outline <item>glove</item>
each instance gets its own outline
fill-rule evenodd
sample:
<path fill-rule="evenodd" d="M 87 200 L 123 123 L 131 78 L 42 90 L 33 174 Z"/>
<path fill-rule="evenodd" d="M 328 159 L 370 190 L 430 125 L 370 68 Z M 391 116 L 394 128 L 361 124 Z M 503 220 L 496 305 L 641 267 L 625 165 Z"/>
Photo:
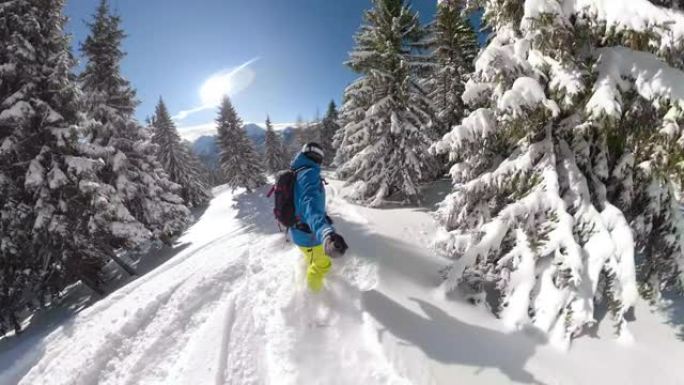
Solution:
<path fill-rule="evenodd" d="M 324 249 L 326 254 L 332 258 L 337 258 L 343 256 L 348 248 L 348 246 L 343 238 L 339 235 L 335 233 L 332 233 L 325 237 L 324 244 Z"/>

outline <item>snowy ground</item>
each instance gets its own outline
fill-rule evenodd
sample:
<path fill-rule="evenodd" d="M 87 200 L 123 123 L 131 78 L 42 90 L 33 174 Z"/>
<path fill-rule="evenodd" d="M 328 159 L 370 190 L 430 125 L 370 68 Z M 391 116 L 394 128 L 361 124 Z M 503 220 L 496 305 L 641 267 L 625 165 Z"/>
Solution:
<path fill-rule="evenodd" d="M 277 230 L 271 214 L 271 204 L 262 195 L 220 191 L 199 222 L 179 241 L 173 257 L 159 267 L 88 307 L 87 298 L 72 294 L 71 304 L 39 317 L 23 336 L 0 339 L 0 384 L 50 385 L 95 384 L 486 384 L 516 383 L 549 384 L 684 384 L 684 304 L 680 299 L 658 312 L 641 303 L 630 326 L 636 341 L 627 347 L 612 339 L 610 322 L 605 322 L 591 335 L 579 339 L 567 353 L 548 346 L 542 336 L 532 330 L 505 331 L 502 324 L 485 311 L 457 300 L 444 300 L 434 288 L 440 283 L 438 270 L 447 263 L 430 254 L 428 247 L 436 231 L 427 209 L 372 210 L 347 203 L 338 196 L 339 183 L 330 185 L 330 211 L 337 227 L 351 246 L 351 256 L 337 262 L 326 292 L 315 297 L 304 290 L 301 257 Z M 439 186 L 428 193 L 430 201 L 438 201 L 444 192 Z"/>

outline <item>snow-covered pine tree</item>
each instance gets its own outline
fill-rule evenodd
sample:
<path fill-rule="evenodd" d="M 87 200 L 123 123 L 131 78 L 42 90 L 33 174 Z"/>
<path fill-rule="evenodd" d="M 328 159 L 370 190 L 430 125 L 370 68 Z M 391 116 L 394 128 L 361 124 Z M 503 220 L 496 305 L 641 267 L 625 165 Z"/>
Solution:
<path fill-rule="evenodd" d="M 134 90 L 126 79 L 121 76 L 120 63 L 125 54 L 120 48 L 125 35 L 120 26 L 121 21 L 119 17 L 111 14 L 106 0 L 102 0 L 89 26 L 90 34 L 80 48 L 87 60 L 85 69 L 80 76 L 86 119 L 87 139 L 93 146 L 107 148 L 107 152 L 101 154 L 104 164 L 99 177 L 106 183 L 114 187 L 131 215 L 149 230 L 152 239 L 158 239 L 169 242 L 183 232 L 192 219 L 190 212 L 178 195 L 180 186 L 172 182 L 156 159 L 155 146 L 151 142 L 151 134 L 135 120 L 133 115 L 137 103 Z M 107 225 L 103 223 L 103 232 Z"/>
<path fill-rule="evenodd" d="M 364 14 L 365 23 L 355 37 L 356 45 L 346 64 L 362 76 L 345 90 L 345 124 L 339 137 L 338 176 L 354 187 L 349 197 L 375 206 L 382 204 L 390 196 L 407 202 L 419 200 L 418 184 L 433 178 L 439 169 L 428 150 L 435 134 L 432 128 L 432 110 L 429 102 L 417 83 L 417 70 L 424 65 L 417 57 L 416 46 L 423 34 L 417 14 L 402 0 L 373 0 L 374 7 Z"/>
<path fill-rule="evenodd" d="M 245 188 L 250 192 L 266 183 L 262 161 L 253 144 L 247 136 L 243 124 L 229 98 L 226 96 L 222 101 L 217 119 L 218 136 L 217 141 L 220 152 L 219 160 L 221 169 L 227 184 L 233 189 L 241 187 Z"/>
<path fill-rule="evenodd" d="M 682 0 L 650 0 L 653 4 L 665 7 L 667 7 L 680 10 L 684 8 L 684 1 Z"/>
<path fill-rule="evenodd" d="M 451 156 L 454 191 L 442 202 L 438 215 L 448 232 L 438 241 L 438 249 L 457 259 L 447 272 L 446 289 L 462 288 L 474 300 L 485 300 L 506 323 L 515 327 L 529 322 L 550 333 L 556 341 L 567 341 L 595 322 L 594 302 L 602 300 L 609 305 L 619 334 L 627 336 L 624 315 L 635 303 L 639 286 L 648 298 L 657 298 L 660 292 L 678 287 L 684 266 L 682 255 L 682 222 L 674 186 L 682 181 L 682 113 L 684 106 L 684 72 L 666 63 L 675 55 L 684 30 L 684 17 L 641 0 L 614 2 L 593 0 L 475 0 L 471 5 L 484 7 L 484 18 L 495 34 L 475 63 L 476 71 L 467 85 L 463 100 L 475 110 L 433 148 Z"/>
<path fill-rule="evenodd" d="M 53 0 L 0 1 L 0 94 L 0 336 L 11 326 L 19 331 L 18 313 L 49 304 L 68 285 L 80 280 L 100 293 L 100 270 L 115 254 L 115 247 L 123 245 L 123 239 L 145 237 L 145 228 L 135 226 L 136 221 L 126 211 L 113 188 L 98 179 L 98 172 L 104 167 L 98 157 L 111 150 L 81 142 L 79 135 L 79 112 L 78 93 L 72 72 L 74 61 L 71 55 L 69 38 L 64 35 L 65 18 L 62 13 L 63 1 Z M 105 221 L 110 231 L 102 231 L 99 225 Z"/>
<path fill-rule="evenodd" d="M 157 145 L 157 158 L 172 181 L 181 186 L 180 194 L 190 207 L 206 206 L 211 198 L 211 193 L 206 183 L 199 160 L 181 140 L 180 136 L 164 102 L 161 97 L 156 107 L 152 125 L 153 131 L 152 141 Z"/>
<path fill-rule="evenodd" d="M 271 122 L 270 117 L 267 117 L 266 122 L 265 147 L 265 162 L 266 170 L 271 173 L 275 173 L 288 167 L 287 158 L 286 160 L 285 150 L 282 139 L 280 137 L 275 131 Z"/>
<path fill-rule="evenodd" d="M 325 153 L 324 165 L 331 165 L 335 157 L 334 137 L 340 129 L 339 120 L 339 116 L 335 102 L 331 101 L 328 106 L 327 112 L 320 125 L 320 143 Z"/>
<path fill-rule="evenodd" d="M 366 109 L 370 104 L 371 96 L 371 92 L 347 92 L 343 97 L 343 104 L 339 112 L 339 122 L 340 128 L 335 134 L 333 138 L 333 145 L 336 150 L 333 165 L 338 167 L 351 159 L 358 147 L 351 146 L 346 143 L 347 131 L 345 127 L 357 124 L 363 120 L 366 113 Z"/>
<path fill-rule="evenodd" d="M 428 29 L 428 37 L 424 43 L 426 48 L 430 51 L 430 65 L 424 85 L 436 114 L 436 129 L 440 135 L 446 134 L 454 126 L 460 122 L 466 112 L 461 96 L 464 90 L 469 74 L 474 71 L 474 61 L 478 52 L 477 36 L 467 18 L 462 12 L 462 0 L 441 1 L 438 7 L 435 19 Z"/>

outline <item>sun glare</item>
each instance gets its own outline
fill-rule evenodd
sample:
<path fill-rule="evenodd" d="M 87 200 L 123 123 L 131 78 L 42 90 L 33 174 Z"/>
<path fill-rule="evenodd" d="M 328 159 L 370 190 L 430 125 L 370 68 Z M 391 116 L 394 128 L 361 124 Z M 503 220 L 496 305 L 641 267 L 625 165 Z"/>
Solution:
<path fill-rule="evenodd" d="M 232 84 L 231 80 L 232 76 L 229 72 L 228 74 L 215 75 L 206 80 L 200 90 L 200 94 L 201 100 L 204 105 L 217 105 L 223 96 L 231 94 Z"/>
<path fill-rule="evenodd" d="M 214 106 L 218 105 L 224 96 L 232 96 L 248 87 L 253 81 L 255 77 L 255 72 L 248 66 L 257 59 L 254 59 L 234 69 L 213 75 L 205 81 L 200 90 L 200 98 L 204 106 Z"/>

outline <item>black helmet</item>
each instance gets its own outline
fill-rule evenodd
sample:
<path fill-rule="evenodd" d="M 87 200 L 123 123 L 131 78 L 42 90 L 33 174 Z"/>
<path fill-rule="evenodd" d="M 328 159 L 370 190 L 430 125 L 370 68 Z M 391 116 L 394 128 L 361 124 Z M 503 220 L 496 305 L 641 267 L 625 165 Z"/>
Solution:
<path fill-rule="evenodd" d="M 322 163 L 325 155 L 321 145 L 315 142 L 311 142 L 304 145 L 300 153 L 302 153 L 320 165 Z"/>

